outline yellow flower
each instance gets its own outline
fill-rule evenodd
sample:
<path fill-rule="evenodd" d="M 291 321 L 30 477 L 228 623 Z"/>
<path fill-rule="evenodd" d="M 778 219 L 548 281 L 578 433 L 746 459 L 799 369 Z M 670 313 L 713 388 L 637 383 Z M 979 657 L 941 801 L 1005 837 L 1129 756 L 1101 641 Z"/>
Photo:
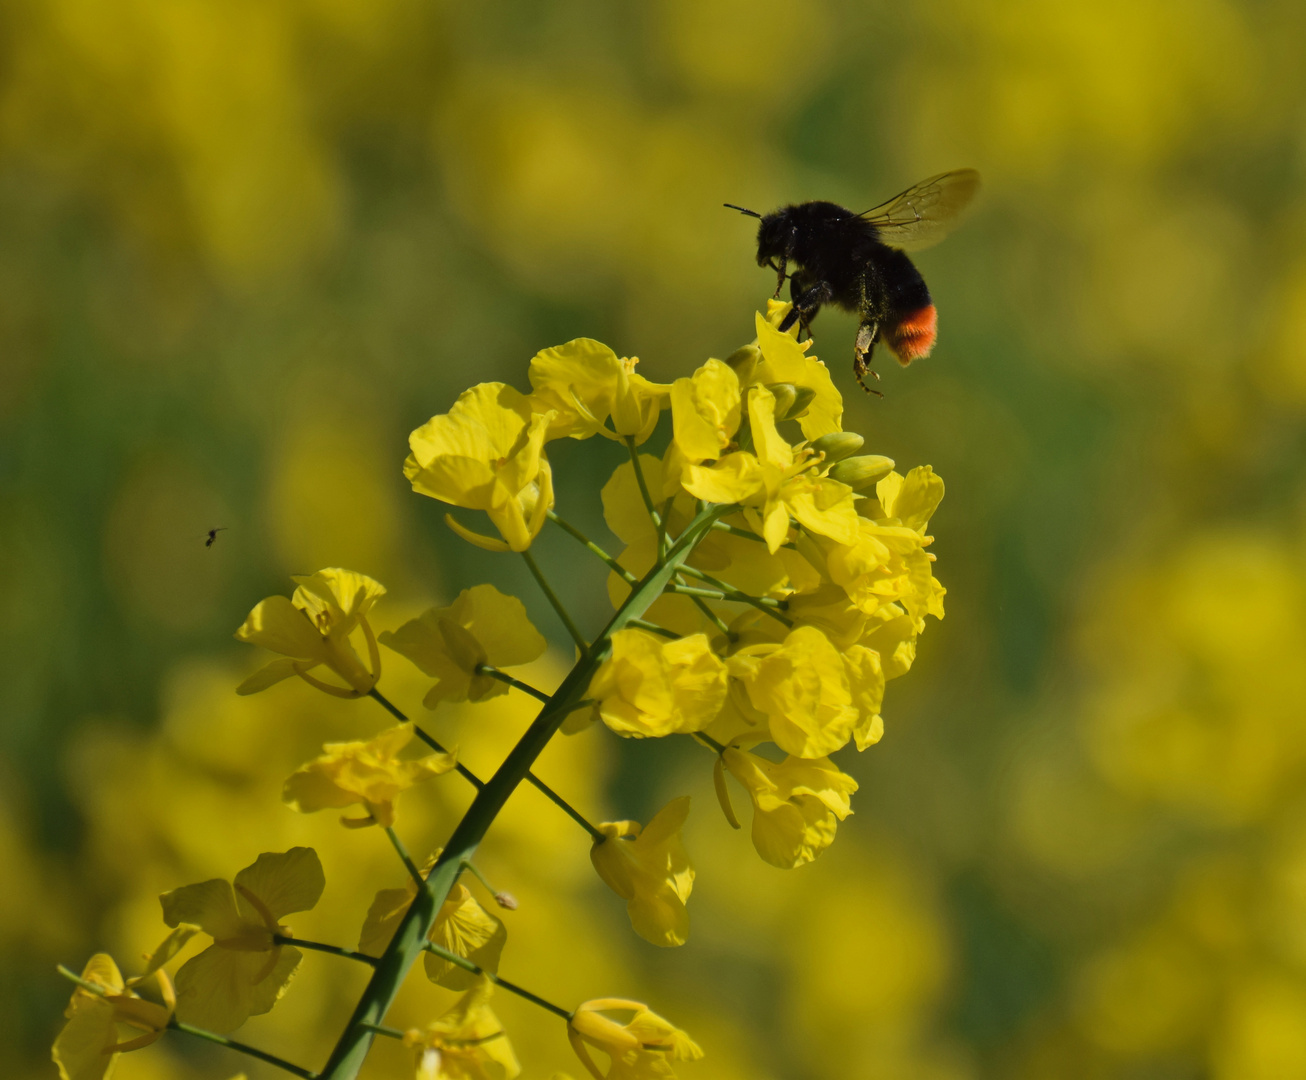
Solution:
<path fill-rule="evenodd" d="M 569 1039 L 578 1057 L 595 1080 L 605 1080 L 589 1051 L 590 1045 L 610 1057 L 606 1080 L 674 1080 L 675 1074 L 670 1065 L 671 1060 L 697 1060 L 703 1058 L 703 1051 L 683 1032 L 641 1003 L 624 999 L 611 998 L 588 1001 L 577 1007 L 568 1026 Z M 634 1013 L 625 1024 L 620 1024 L 603 1014 L 610 1011 Z"/>
<path fill-rule="evenodd" d="M 879 742 L 883 735 L 884 727 L 880 712 L 884 693 L 885 679 L 880 656 L 875 650 L 857 643 L 845 649 L 843 654 L 854 705 L 858 713 L 858 721 L 853 733 L 857 749 L 861 751 Z"/>
<path fill-rule="evenodd" d="M 837 824 L 851 813 L 849 796 L 859 787 L 853 778 L 839 771 L 828 758 L 800 759 L 791 756 L 777 764 L 735 747 L 728 747 L 717 760 L 717 793 L 728 820 L 737 827 L 724 782 L 723 766 L 745 787 L 754 805 L 752 841 L 761 858 L 779 868 L 792 868 L 810 862 L 834 840 Z"/>
<path fill-rule="evenodd" d="M 488 980 L 481 979 L 448 1011 L 422 1029 L 410 1029 L 403 1037 L 404 1045 L 416 1051 L 416 1080 L 512 1080 L 521 1070 L 503 1027 L 487 1003 L 492 990 Z"/>
<path fill-rule="evenodd" d="M 944 484 L 929 465 L 913 468 L 906 477 L 892 471 L 876 484 L 876 493 L 886 519 L 895 524 L 899 524 L 923 534 L 944 495 Z"/>
<path fill-rule="evenodd" d="M 914 659 L 916 637 L 924 628 L 926 615 L 943 618 L 945 589 L 933 576 L 933 556 L 925 550 L 932 539 L 923 532 L 943 493 L 943 485 L 928 466 L 912 470 L 905 478 L 893 471 L 877 484 L 877 499 L 866 500 L 862 512 L 876 516 L 860 518 L 857 541 L 850 545 L 822 540 L 824 562 L 830 578 L 845 590 L 852 602 L 871 617 L 860 642 L 880 653 L 884 679 L 896 678 L 909 669 Z"/>
<path fill-rule="evenodd" d="M 515 389 L 500 383 L 481 383 L 464 392 L 447 414 L 437 415 L 410 434 L 410 452 L 403 470 L 417 492 L 456 506 L 485 510 L 503 537 L 502 541 L 470 532 L 446 514 L 446 520 L 461 537 L 489 550 L 525 551 L 539 531 L 553 502 L 552 477 L 542 449 L 553 413 L 533 414 L 530 401 Z"/>
<path fill-rule="evenodd" d="M 475 963 L 484 971 L 496 974 L 506 939 L 506 929 L 501 920 L 485 910 L 466 887 L 460 883 L 453 888 L 438 912 L 428 939 L 443 948 Z M 379 890 L 376 894 L 360 933 L 359 951 L 378 957 L 383 954 L 400 922 L 416 896 L 416 883 L 410 880 L 404 888 Z M 452 990 L 464 990 L 476 984 L 480 976 L 427 951 L 424 957 L 425 972 L 431 981 Z M 434 862 L 432 858 L 423 870 L 428 873 Z"/>
<path fill-rule="evenodd" d="M 249 1016 L 268 1012 L 284 991 L 303 956 L 298 949 L 278 942 L 290 932 L 277 921 L 289 913 L 313 909 L 324 890 L 324 878 L 319 858 L 312 848 L 296 847 L 282 853 L 264 853 L 235 876 L 234 884 L 219 878 L 175 889 L 160 896 L 165 923 L 176 928 L 181 923 L 195 924 L 214 938 L 211 946 L 185 963 L 177 973 L 178 1018 L 221 1033 L 238 1028 Z"/>
<path fill-rule="evenodd" d="M 793 628 L 782 644 L 747 645 L 728 659 L 729 672 L 743 683 L 752 706 L 767 716 L 772 740 L 788 753 L 800 758 L 820 758 L 846 745 L 858 720 L 843 657 L 822 631 L 812 625 Z"/>
<path fill-rule="evenodd" d="M 767 317 L 755 314 L 758 347 L 764 357 L 754 370 L 753 381 L 761 385 L 788 384 L 811 391 L 814 395 L 806 408 L 796 419 L 806 439 L 812 440 L 842 430 L 843 400 L 824 363 L 807 354 L 811 347 L 811 340 L 800 344 L 796 339 L 798 328 L 797 324 L 784 334 L 776 328 L 792 306 L 787 303 L 769 301 Z"/>
<path fill-rule="evenodd" d="M 726 454 L 710 465 L 692 462 L 686 449 L 680 452 L 686 461 L 682 468 L 681 482 L 685 490 L 697 498 L 719 503 L 737 503 L 746 507 L 745 517 L 754 531 L 766 540 L 769 550 L 774 554 L 788 538 L 791 516 L 810 531 L 849 544 L 857 538 L 858 518 L 854 505 L 855 493 L 847 486 L 817 472 L 822 462 L 816 452 L 805 447 L 797 451 L 779 434 L 776 425 L 776 396 L 767 386 L 753 386 L 746 396 L 752 452 L 739 450 Z M 711 442 L 705 439 L 699 450 L 708 450 Z M 682 446 L 677 435 L 676 446 Z"/>
<path fill-rule="evenodd" d="M 695 875 L 684 850 L 680 833 L 689 812 L 690 798 L 684 795 L 668 804 L 643 828 L 635 821 L 608 822 L 598 825 L 605 838 L 591 846 L 591 859 L 600 876 L 616 894 L 626 900 L 628 912 L 634 931 L 650 943 L 661 946 L 680 946 L 688 939 L 689 920 L 685 905 L 691 891 Z"/>
<path fill-rule="evenodd" d="M 382 632 L 380 642 L 405 656 L 436 681 L 423 700 L 427 708 L 435 708 L 440 701 L 481 701 L 508 692 L 507 684 L 479 671 L 480 666 L 508 667 L 532 662 L 544 653 L 547 643 L 529 620 L 521 600 L 501 593 L 493 585 L 483 584 L 462 591 L 449 607 L 430 609 L 392 633 Z"/>
<path fill-rule="evenodd" d="M 709 725 L 723 706 L 727 690 L 726 666 L 712 651 L 706 635 L 699 633 L 671 641 L 640 629 L 623 629 L 612 635 L 612 653 L 593 676 L 588 695 L 598 701 L 594 709 L 609 728 L 620 735 L 643 738 L 698 731 Z"/>
<path fill-rule="evenodd" d="M 120 1053 L 142 1048 L 156 1041 L 167 1028 L 176 1004 L 175 993 L 162 965 L 175 954 L 196 930 L 194 926 L 181 926 L 171 934 L 149 960 L 143 974 L 125 982 L 116 964 L 108 954 L 100 953 L 92 956 L 81 973 L 82 981 L 99 988 L 100 993 L 80 985 L 74 992 L 65 1013 L 67 1022 L 52 1045 L 52 1057 L 63 1080 L 102 1080 L 112 1069 Z M 164 1004 L 158 1004 L 141 998 L 132 988 L 151 975 L 157 976 Z M 119 1024 L 144 1034 L 122 1041 L 118 1037 Z"/>
<path fill-rule="evenodd" d="M 324 755 L 301 767 L 287 779 L 283 788 L 282 800 L 301 812 L 309 813 L 328 808 L 340 808 L 360 802 L 368 814 L 362 818 L 341 817 L 342 824 L 353 828 L 376 824 L 387 828 L 395 823 L 394 801 L 401 792 L 421 781 L 448 772 L 456 766 L 455 753 L 435 753 L 419 759 L 401 760 L 396 755 L 412 740 L 414 729 L 412 722 L 405 722 L 383 731 L 372 740 L 326 744 Z"/>
<path fill-rule="evenodd" d="M 278 595 L 263 600 L 254 608 L 235 635 L 237 639 L 262 646 L 285 657 L 272 662 L 243 682 L 237 689 L 238 694 L 253 694 L 295 674 L 319 689 L 340 697 L 357 697 L 368 693 L 381 675 L 378 645 L 365 616 L 386 589 L 369 577 L 346 569 L 328 568 L 309 576 L 292 577 L 298 586 L 291 599 Z M 368 647 L 370 672 L 362 663 L 349 640 L 355 628 L 362 628 Z M 326 665 L 346 682 L 345 688 L 326 684 L 307 673 L 319 665 Z"/>
<path fill-rule="evenodd" d="M 691 463 L 717 459 L 734 438 L 741 420 L 741 389 L 736 372 L 720 360 L 710 359 L 689 377 L 677 379 L 672 385 L 670 393 L 674 444 L 684 462 Z"/>
<path fill-rule="evenodd" d="M 612 438 L 632 436 L 642 444 L 654 430 L 670 387 L 656 384 L 635 373 L 636 358 L 619 359 L 609 347 L 591 339 L 581 338 L 540 352 L 530 361 L 529 378 L 534 392 L 530 395 L 531 407 L 538 413 L 553 412 L 547 438 L 552 439 L 567 436 L 583 440 L 597 433 Z M 612 428 L 605 422 L 611 416 Z"/>

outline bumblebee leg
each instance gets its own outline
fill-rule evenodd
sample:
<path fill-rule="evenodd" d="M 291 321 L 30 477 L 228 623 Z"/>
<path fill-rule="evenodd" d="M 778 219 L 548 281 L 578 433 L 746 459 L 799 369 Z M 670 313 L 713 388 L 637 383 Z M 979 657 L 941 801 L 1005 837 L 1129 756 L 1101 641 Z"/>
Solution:
<path fill-rule="evenodd" d="M 818 281 L 803 289 L 797 280 L 791 278 L 791 293 L 793 306 L 778 328 L 783 332 L 788 330 L 795 321 L 801 320 L 800 327 L 809 331 L 810 323 L 816 316 L 821 306 L 831 298 L 833 290 L 829 284 L 823 281 Z"/>
<path fill-rule="evenodd" d="M 778 299 L 783 288 L 787 275 L 787 260 L 781 260 L 778 267 L 773 260 L 770 265 L 777 270 L 778 276 L 776 288 L 774 293 L 772 299 Z"/>
<path fill-rule="evenodd" d="M 883 397 L 883 393 L 866 385 L 864 379 L 868 371 L 878 382 L 880 375 L 870 367 L 870 358 L 879 335 L 878 321 L 862 321 L 859 328 L 855 344 L 854 373 L 859 385 L 868 393 Z"/>

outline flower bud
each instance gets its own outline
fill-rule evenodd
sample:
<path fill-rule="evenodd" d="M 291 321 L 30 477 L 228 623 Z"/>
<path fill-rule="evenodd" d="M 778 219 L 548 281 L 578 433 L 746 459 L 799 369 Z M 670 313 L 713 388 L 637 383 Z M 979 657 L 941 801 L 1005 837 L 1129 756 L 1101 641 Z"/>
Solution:
<path fill-rule="evenodd" d="M 882 455 L 863 455 L 844 459 L 833 466 L 828 472 L 828 476 L 859 491 L 871 486 L 888 474 L 894 467 L 894 461 Z"/>
<path fill-rule="evenodd" d="M 808 386 L 798 386 L 796 390 L 795 401 L 782 418 L 787 419 L 796 419 L 804 414 L 816 395 L 816 390 Z"/>
<path fill-rule="evenodd" d="M 797 401 L 798 395 L 798 388 L 790 383 L 771 383 L 765 388 L 773 394 L 775 400 L 774 415 L 777 421 L 785 419 L 790 415 Z"/>
<path fill-rule="evenodd" d="M 851 456 L 861 449 L 864 444 L 864 438 L 856 433 L 839 431 L 830 433 L 820 437 L 809 444 L 810 449 L 822 454 L 826 463 L 833 464 Z"/>
<path fill-rule="evenodd" d="M 751 383 L 754 372 L 762 357 L 760 349 L 754 345 L 745 345 L 734 352 L 726 359 L 725 363 L 736 372 L 741 387 L 746 387 Z"/>

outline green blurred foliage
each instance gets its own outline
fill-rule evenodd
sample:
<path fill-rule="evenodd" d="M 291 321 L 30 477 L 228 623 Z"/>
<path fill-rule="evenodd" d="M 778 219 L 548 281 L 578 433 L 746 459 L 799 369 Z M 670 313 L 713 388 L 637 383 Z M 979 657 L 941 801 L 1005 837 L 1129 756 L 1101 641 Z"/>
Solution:
<path fill-rule="evenodd" d="M 687 840 L 699 870 L 690 945 L 668 954 L 643 945 L 587 866 L 582 840 L 527 791 L 486 852 L 493 874 L 524 901 L 511 919 L 504 973 L 563 1000 L 609 994 L 643 997 L 701 1041 L 710 1058 L 687 1076 L 1279 1080 L 1306 1076 L 1306 520 L 1306 11 L 1292 0 L 1101 0 L 1093 5 L 933 0 L 911 5 L 702 0 L 351 4 L 343 0 L 14 0 L 0 8 L 0 732 L 0 1072 L 41 1077 L 68 988 L 52 969 L 108 947 L 125 965 L 161 938 L 156 893 L 207 876 L 228 876 L 260 851 L 312 841 L 327 864 L 328 896 L 299 929 L 349 944 L 373 889 L 400 883 L 376 839 L 280 807 L 279 781 L 328 738 L 362 737 L 386 722 L 369 703 L 329 703 L 297 683 L 239 702 L 230 690 L 255 661 L 229 639 L 248 609 L 293 573 L 349 565 L 389 586 L 387 624 L 480 580 L 526 596 L 541 626 L 555 628 L 517 564 L 460 546 L 400 476 L 406 433 L 480 378 L 516 382 L 536 349 L 586 334 L 669 380 L 745 341 L 774 278 L 753 266 L 751 225 L 719 207 L 826 198 L 862 207 L 934 171 L 973 164 L 986 174 L 986 198 L 965 229 L 919 259 L 941 310 L 941 343 L 930 360 L 884 374 L 885 401 L 863 399 L 846 375 L 854 323 L 834 311 L 820 318 L 817 345 L 849 398 L 846 425 L 904 466 L 932 463 L 950 492 L 933 528 L 950 614 L 925 637 L 913 675 L 890 688 L 883 744 L 840 761 L 863 785 L 837 844 L 813 866 L 789 874 L 766 867 L 717 814 L 702 758 L 590 732 L 552 748 L 542 770 L 595 815 L 642 818 L 683 790 L 696 798 Z M 241 1035 L 316 1064 L 345 1018 L 358 975 L 311 955 L 284 1002 Z M 590 444 L 557 448 L 560 508 L 601 536 L 596 491 L 616 461 Z M 228 1077 L 240 1063 L 174 1038 L 120 1063 L 128 1080 Z M 531 1077 L 570 1065 L 557 1022 L 498 999 Z M 528 714 L 499 705 L 433 720 L 490 763 Z M 447 785 L 408 821 L 414 847 L 437 844 L 465 793 Z M 395 1023 L 424 1021 L 449 995 L 416 979 Z M 387 656 L 387 692 L 415 709 L 423 685 L 400 658 Z M 541 558 L 559 576 L 592 572 L 564 542 L 546 542 Z M 599 575 L 575 590 L 578 618 L 594 625 L 607 603 Z M 403 1075 L 403 1055 L 382 1046 L 371 1075 Z"/>

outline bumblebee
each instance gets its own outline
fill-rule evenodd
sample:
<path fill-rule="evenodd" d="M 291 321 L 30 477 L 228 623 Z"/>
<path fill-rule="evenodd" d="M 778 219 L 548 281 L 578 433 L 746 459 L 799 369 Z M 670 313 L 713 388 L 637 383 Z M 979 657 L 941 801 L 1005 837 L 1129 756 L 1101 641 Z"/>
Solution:
<path fill-rule="evenodd" d="M 757 262 L 778 272 L 776 298 L 788 277 L 793 307 L 779 327 L 787 331 L 795 321 L 810 334 L 810 324 L 824 304 L 833 304 L 860 317 L 854 352 L 854 374 L 865 391 L 880 394 L 865 383 L 866 373 L 879 377 L 869 364 L 875 344 L 882 340 L 903 366 L 929 354 L 937 337 L 937 312 L 925 282 L 905 252 L 923 249 L 942 239 L 979 188 L 979 173 L 971 168 L 932 176 L 868 211 L 857 213 L 831 202 L 815 201 L 788 206 L 765 215 L 731 204 L 724 205 L 760 220 L 757 237 Z"/>

